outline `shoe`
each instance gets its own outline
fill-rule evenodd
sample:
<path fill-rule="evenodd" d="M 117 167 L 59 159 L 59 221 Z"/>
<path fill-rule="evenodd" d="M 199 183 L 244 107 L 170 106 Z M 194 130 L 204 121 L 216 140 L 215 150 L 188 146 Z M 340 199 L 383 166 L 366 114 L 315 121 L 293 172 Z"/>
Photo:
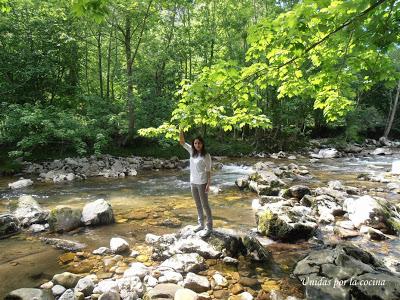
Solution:
<path fill-rule="evenodd" d="M 199 236 L 202 238 L 206 238 L 206 237 L 210 236 L 211 232 L 212 234 L 212 229 L 206 228 L 208 229 L 205 229 L 199 232 Z"/>
<path fill-rule="evenodd" d="M 200 231 L 204 229 L 204 226 L 200 225 L 196 226 L 193 230 L 195 233 Z"/>

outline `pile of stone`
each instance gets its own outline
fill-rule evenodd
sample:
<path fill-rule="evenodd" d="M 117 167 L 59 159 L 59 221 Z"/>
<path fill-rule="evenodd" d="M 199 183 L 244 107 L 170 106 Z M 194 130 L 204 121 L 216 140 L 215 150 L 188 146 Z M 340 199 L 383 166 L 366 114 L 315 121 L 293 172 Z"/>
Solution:
<path fill-rule="evenodd" d="M 277 196 L 282 188 L 286 187 L 288 185 L 284 181 L 302 180 L 311 178 L 310 173 L 305 166 L 299 166 L 293 163 L 287 165 L 277 166 L 272 162 L 258 162 L 253 166 L 254 172 L 247 176 L 239 178 L 234 182 L 239 189 L 249 189 L 256 192 L 260 196 Z"/>
<path fill-rule="evenodd" d="M 278 196 L 270 196 L 262 195 L 257 199 L 253 200 L 253 207 L 256 211 L 257 228 L 259 232 L 273 239 L 288 242 L 293 242 L 303 239 L 308 239 L 322 231 L 336 234 L 343 238 L 349 238 L 365 234 L 371 239 L 376 240 L 388 239 L 392 235 L 398 235 L 400 231 L 400 207 L 382 198 L 363 195 L 357 188 L 345 186 L 340 181 L 330 181 L 327 187 L 320 187 L 313 190 L 303 185 L 296 185 L 289 188 L 280 190 Z"/>
<path fill-rule="evenodd" d="M 82 226 L 91 226 L 104 225 L 114 223 L 114 215 L 111 205 L 103 199 L 99 199 L 88 203 L 81 209 L 64 206 L 58 206 L 50 211 L 41 207 L 40 205 L 32 196 L 24 195 L 16 201 L 11 202 L 10 207 L 10 212 L 0 215 L 0 238 L 4 238 L 20 232 L 22 228 L 27 228 L 29 232 L 37 233 L 43 231 L 49 230 L 53 232 L 61 233 L 70 231 Z"/>
<path fill-rule="evenodd" d="M 34 175 L 38 174 L 41 181 L 58 182 L 70 181 L 78 179 L 85 179 L 88 177 L 102 176 L 107 178 L 112 177 L 118 177 L 133 176 L 137 175 L 137 170 L 168 169 L 182 168 L 187 165 L 187 161 L 182 161 L 175 157 L 168 159 L 145 158 L 133 156 L 127 157 L 116 157 L 109 155 L 103 155 L 95 156 L 93 155 L 89 157 L 77 158 L 67 158 L 60 160 L 56 160 L 49 162 L 38 163 L 24 162 L 23 173 Z"/>
<path fill-rule="evenodd" d="M 177 233 L 158 236 L 151 234 L 146 235 L 146 242 L 152 247 L 153 259 L 158 261 L 150 261 L 137 251 L 132 249 L 126 240 L 119 237 L 111 239 L 109 247 L 102 247 L 93 251 L 93 256 L 88 256 L 83 253 L 78 254 L 94 262 L 92 270 L 86 270 L 86 275 L 80 275 L 68 272 L 54 275 L 51 281 L 44 283 L 39 289 L 19 289 L 11 292 L 5 299 L 46 299 L 97 299 L 101 300 L 116 299 L 132 300 L 139 299 L 153 300 L 158 299 L 196 300 L 213 299 L 251 300 L 261 295 L 266 295 L 262 288 L 262 283 L 257 278 L 247 277 L 240 275 L 227 275 L 215 270 L 207 270 L 209 266 L 207 259 L 219 260 L 228 265 L 238 266 L 244 255 L 251 255 L 253 259 L 271 262 L 271 254 L 251 235 L 240 235 L 232 231 L 217 229 L 209 236 L 202 239 L 193 230 L 193 226 L 187 226 Z M 68 255 L 63 260 L 77 261 L 74 255 Z M 107 273 L 97 271 L 96 263 L 100 265 Z M 286 299 L 296 300 L 295 296 Z"/>

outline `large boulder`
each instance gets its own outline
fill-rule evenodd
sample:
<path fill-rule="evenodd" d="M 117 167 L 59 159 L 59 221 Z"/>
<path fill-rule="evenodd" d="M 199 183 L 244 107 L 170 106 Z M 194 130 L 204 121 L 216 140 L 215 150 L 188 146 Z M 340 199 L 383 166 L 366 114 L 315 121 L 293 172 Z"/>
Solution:
<path fill-rule="evenodd" d="M 293 273 L 302 283 L 305 287 L 306 298 L 310 300 L 329 299 L 378 299 L 383 300 L 396 299 L 400 299 L 400 278 L 389 271 L 383 264 L 371 254 L 351 244 L 344 243 L 342 244 L 332 245 L 325 249 L 313 251 L 305 258 L 297 263 Z"/>
<path fill-rule="evenodd" d="M 82 214 L 80 209 L 76 209 L 65 206 L 58 206 L 50 211 L 50 215 L 48 221 L 51 231 L 61 233 L 70 231 L 76 229 L 82 225 L 81 218 Z"/>
<path fill-rule="evenodd" d="M 19 221 L 14 215 L 5 213 L 7 214 L 0 214 L 0 239 L 9 237 L 10 236 L 19 233 L 20 229 L 20 223 Z"/>
<path fill-rule="evenodd" d="M 31 299 L 40 300 L 54 300 L 54 296 L 52 294 L 49 290 L 45 290 L 33 288 L 21 288 L 11 292 L 7 295 L 6 295 L 4 299 L 7 300 L 33 300 Z"/>
<path fill-rule="evenodd" d="M 351 222 L 358 228 L 362 225 L 366 225 L 389 233 L 396 234 L 400 233 L 400 217 L 395 206 L 385 199 L 376 197 L 374 198 L 368 195 L 366 195 L 355 199 L 353 198 L 347 198 L 344 202 L 343 209 L 348 212 L 348 216 Z"/>
<path fill-rule="evenodd" d="M 16 207 L 12 207 L 12 212 L 20 221 L 22 226 L 28 226 L 34 223 L 44 223 L 47 219 L 49 213 L 46 209 L 45 211 L 32 196 L 24 195 L 19 198 Z"/>
<path fill-rule="evenodd" d="M 21 179 L 15 182 L 11 183 L 8 184 L 9 188 L 12 189 L 18 189 L 23 188 L 29 186 L 33 184 L 33 181 L 30 179 L 25 179 L 21 178 Z"/>
<path fill-rule="evenodd" d="M 206 238 L 206 242 L 212 246 L 216 250 L 223 253 L 228 256 L 233 257 L 237 257 L 241 254 L 246 254 L 246 249 L 243 243 L 242 238 L 239 233 L 235 231 L 230 229 L 221 228 L 217 228 L 212 231 L 212 233 Z"/>
<path fill-rule="evenodd" d="M 242 238 L 244 246 L 246 247 L 247 253 L 253 260 L 259 261 L 263 261 L 267 262 L 272 260 L 272 255 L 260 242 L 257 238 L 257 237 L 252 234 L 247 234 Z"/>
<path fill-rule="evenodd" d="M 113 211 L 111 206 L 108 202 L 103 199 L 99 199 L 89 203 L 85 205 L 82 212 L 82 216 L 81 221 L 86 225 L 104 225 L 114 223 L 114 218 Z"/>
<path fill-rule="evenodd" d="M 256 213 L 257 228 L 260 233 L 264 234 L 272 239 L 287 242 L 294 242 L 301 239 L 308 239 L 313 235 L 317 227 L 314 219 L 310 217 L 311 211 L 310 207 L 300 206 L 292 207 L 284 205 L 278 202 L 264 207 Z"/>

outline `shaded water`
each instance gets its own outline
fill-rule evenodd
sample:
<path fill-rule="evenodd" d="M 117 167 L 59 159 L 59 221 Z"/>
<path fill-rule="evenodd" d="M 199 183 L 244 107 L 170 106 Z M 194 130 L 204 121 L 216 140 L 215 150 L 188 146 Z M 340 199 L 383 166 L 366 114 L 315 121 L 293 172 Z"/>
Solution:
<path fill-rule="evenodd" d="M 141 172 L 139 176 L 116 179 L 92 178 L 87 180 L 61 184 L 36 183 L 32 186 L 21 190 L 11 191 L 7 189 L 7 184 L 17 178 L 0 177 L 0 211 L 6 211 L 9 201 L 23 194 L 32 195 L 43 207 L 52 208 L 58 205 L 67 205 L 73 207 L 83 207 L 85 203 L 102 197 L 111 203 L 117 220 L 117 224 L 93 228 L 86 228 L 67 234 L 51 236 L 87 243 L 89 249 L 107 246 L 111 237 L 120 236 L 124 238 L 132 245 L 143 243 L 146 233 L 162 234 L 177 231 L 161 222 L 174 219 L 183 222 L 177 226 L 196 223 L 196 209 L 190 193 L 189 170 L 184 170 L 166 170 Z M 57 261 L 61 252 L 41 243 L 35 238 L 24 234 L 0 241 L 0 298 L 11 290 L 22 287 L 34 287 L 46 280 L 51 279 L 52 275 L 63 270 Z M 255 194 L 250 192 L 239 192 L 234 185 L 235 179 L 252 171 L 250 165 L 262 159 L 226 160 L 222 169 L 213 172 L 213 185 L 221 188 L 222 192 L 217 195 L 209 194 L 216 226 L 247 231 L 255 226 L 254 213 L 251 208 L 251 200 L 255 198 Z M 308 159 L 300 158 L 296 161 L 274 160 L 278 165 L 286 165 L 293 162 L 308 167 L 313 178 L 303 182 L 313 187 L 322 186 L 331 180 L 340 180 L 347 185 L 370 188 L 383 187 L 382 183 L 365 182 L 356 180 L 359 173 L 377 173 L 390 168 L 392 160 L 400 157 L 397 153 L 395 156 L 383 157 L 346 158 L 330 160 L 324 160 L 311 164 Z M 264 266 L 253 266 L 252 273 L 256 270 L 264 275 L 280 282 L 283 286 L 289 282 L 288 275 L 298 259 L 307 254 L 310 248 L 306 242 L 293 245 L 276 243 L 267 240 L 268 247 L 272 252 L 278 267 Z M 369 243 L 368 248 L 381 255 L 388 253 L 397 253 L 398 240 L 381 243 Z M 139 212 L 144 215 L 144 219 L 127 220 L 128 214 Z M 396 194 L 382 193 L 378 194 L 399 202 L 400 196 Z"/>

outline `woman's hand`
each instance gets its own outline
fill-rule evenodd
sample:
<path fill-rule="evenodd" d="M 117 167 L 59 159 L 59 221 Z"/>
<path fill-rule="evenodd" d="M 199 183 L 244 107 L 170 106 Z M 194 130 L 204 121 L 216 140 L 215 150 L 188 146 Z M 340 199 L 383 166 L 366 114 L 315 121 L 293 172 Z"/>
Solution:
<path fill-rule="evenodd" d="M 208 193 L 210 188 L 210 184 L 208 183 L 207 183 L 205 188 L 205 192 Z"/>
<path fill-rule="evenodd" d="M 185 144 L 184 134 L 183 133 L 182 129 L 180 129 L 179 137 L 179 141 L 181 145 Z"/>

